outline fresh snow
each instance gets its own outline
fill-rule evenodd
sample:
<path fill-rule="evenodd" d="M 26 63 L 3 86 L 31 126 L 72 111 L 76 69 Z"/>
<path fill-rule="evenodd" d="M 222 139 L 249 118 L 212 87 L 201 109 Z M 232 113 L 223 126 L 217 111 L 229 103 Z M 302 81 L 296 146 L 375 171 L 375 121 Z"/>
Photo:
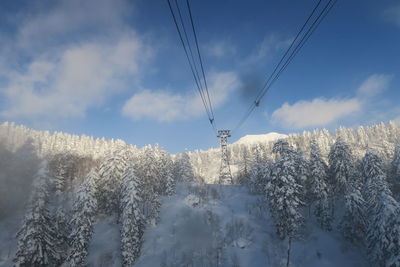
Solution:
<path fill-rule="evenodd" d="M 272 132 L 267 134 L 253 135 L 246 135 L 238 140 L 233 144 L 247 144 L 245 145 L 260 143 L 266 143 L 280 139 L 286 138 L 289 136 L 288 135 Z"/>

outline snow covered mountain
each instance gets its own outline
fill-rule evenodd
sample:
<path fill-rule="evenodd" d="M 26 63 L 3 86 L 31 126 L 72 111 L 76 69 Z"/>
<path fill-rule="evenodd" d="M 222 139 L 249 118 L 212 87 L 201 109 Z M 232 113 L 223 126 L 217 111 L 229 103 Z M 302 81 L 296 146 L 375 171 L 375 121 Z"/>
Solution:
<path fill-rule="evenodd" d="M 233 144 L 244 144 L 249 145 L 247 144 L 265 143 L 273 141 L 280 139 L 286 138 L 289 136 L 287 135 L 274 132 L 272 132 L 267 134 L 253 135 L 247 135 L 241 138 Z"/>

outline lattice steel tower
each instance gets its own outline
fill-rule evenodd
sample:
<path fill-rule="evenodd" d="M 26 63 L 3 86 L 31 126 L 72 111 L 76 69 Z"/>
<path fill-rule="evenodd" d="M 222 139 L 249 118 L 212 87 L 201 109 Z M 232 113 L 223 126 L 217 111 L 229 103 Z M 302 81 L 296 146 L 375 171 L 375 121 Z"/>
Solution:
<path fill-rule="evenodd" d="M 221 152 L 221 162 L 219 178 L 219 183 L 222 184 L 232 184 L 232 176 L 229 161 L 227 147 L 228 142 L 227 141 L 227 137 L 231 137 L 230 132 L 230 130 L 219 130 L 218 132 L 218 136 L 216 137 L 220 138 Z"/>

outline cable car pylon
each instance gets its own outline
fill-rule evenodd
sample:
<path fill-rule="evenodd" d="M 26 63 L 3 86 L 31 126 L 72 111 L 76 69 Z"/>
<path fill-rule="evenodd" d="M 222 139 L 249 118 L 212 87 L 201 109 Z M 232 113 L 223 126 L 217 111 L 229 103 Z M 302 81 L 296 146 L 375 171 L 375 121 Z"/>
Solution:
<path fill-rule="evenodd" d="M 232 184 L 232 176 L 229 161 L 229 159 L 227 147 L 228 143 L 227 141 L 228 137 L 231 137 L 230 132 L 230 130 L 218 130 L 218 136 L 216 136 L 220 139 L 221 151 L 221 163 L 219 177 L 219 184 Z"/>

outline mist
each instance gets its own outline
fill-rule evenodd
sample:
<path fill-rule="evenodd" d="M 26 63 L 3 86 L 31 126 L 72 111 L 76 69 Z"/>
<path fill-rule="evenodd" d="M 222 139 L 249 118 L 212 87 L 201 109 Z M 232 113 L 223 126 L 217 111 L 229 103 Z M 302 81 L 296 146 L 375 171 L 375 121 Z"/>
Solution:
<path fill-rule="evenodd" d="M 30 139 L 14 152 L 9 150 L 4 143 L 0 143 L 0 191 L 0 220 L 6 219 L 14 215 L 18 212 L 24 209 L 25 204 L 29 198 L 32 188 L 32 181 L 39 167 L 40 161 L 36 155 L 34 147 Z"/>

